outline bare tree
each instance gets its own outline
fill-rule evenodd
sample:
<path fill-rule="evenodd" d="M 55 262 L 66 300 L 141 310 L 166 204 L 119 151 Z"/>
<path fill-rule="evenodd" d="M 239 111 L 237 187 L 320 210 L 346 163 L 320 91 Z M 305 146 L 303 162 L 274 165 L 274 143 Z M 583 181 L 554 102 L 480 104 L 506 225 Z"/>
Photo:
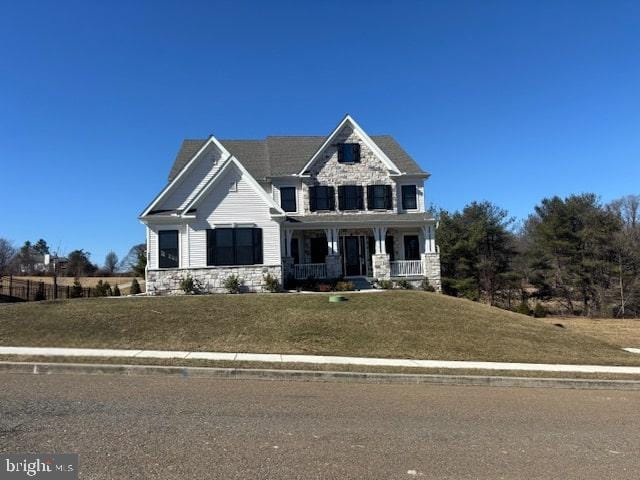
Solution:
<path fill-rule="evenodd" d="M 115 252 L 111 251 L 106 255 L 105 259 L 104 268 L 105 272 L 106 272 L 111 275 L 116 271 L 118 263 L 118 257 Z"/>
<path fill-rule="evenodd" d="M 16 250 L 10 241 L 4 238 L 0 238 L 0 275 L 6 273 L 9 267 L 17 252 Z"/>

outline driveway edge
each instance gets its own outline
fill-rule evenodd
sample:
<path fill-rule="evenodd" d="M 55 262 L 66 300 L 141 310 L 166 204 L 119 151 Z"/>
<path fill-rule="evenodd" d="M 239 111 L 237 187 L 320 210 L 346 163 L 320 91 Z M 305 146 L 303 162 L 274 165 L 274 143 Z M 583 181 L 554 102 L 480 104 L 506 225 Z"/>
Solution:
<path fill-rule="evenodd" d="M 198 378 L 211 378 L 275 380 L 393 384 L 425 384 L 508 387 L 550 388 L 640 390 L 640 381 L 632 380 L 612 380 L 491 376 L 450 375 L 434 374 L 407 374 L 295 370 L 201 367 L 160 366 L 142 365 L 90 364 L 24 362 L 0 362 L 0 372 L 8 373 L 45 375 L 62 374 L 111 375 L 140 376 L 146 375 L 191 377 Z"/>

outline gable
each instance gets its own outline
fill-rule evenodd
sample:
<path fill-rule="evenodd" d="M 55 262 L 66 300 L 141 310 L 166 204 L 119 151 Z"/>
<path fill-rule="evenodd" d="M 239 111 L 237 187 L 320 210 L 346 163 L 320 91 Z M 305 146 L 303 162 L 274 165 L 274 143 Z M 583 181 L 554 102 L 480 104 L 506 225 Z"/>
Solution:
<path fill-rule="evenodd" d="M 224 154 L 211 142 L 205 149 L 196 160 L 198 161 L 184 174 L 184 178 L 159 202 L 156 208 L 160 210 L 182 210 L 218 171 L 225 159 Z"/>
<path fill-rule="evenodd" d="M 336 132 L 330 143 L 315 155 L 315 159 L 310 165 L 306 166 L 305 174 L 321 182 L 325 180 L 334 183 L 350 183 L 357 179 L 365 179 L 369 181 L 386 181 L 389 177 L 389 168 L 370 147 L 360 134 L 350 125 L 345 125 L 340 131 Z M 338 145 L 342 143 L 358 143 L 360 147 L 360 162 L 351 164 L 338 163 Z"/>
<path fill-rule="evenodd" d="M 196 218 L 198 222 L 204 222 L 209 225 L 229 223 L 254 222 L 260 219 L 271 219 L 273 206 L 268 197 L 261 192 L 261 187 L 256 187 L 247 174 L 235 162 L 230 162 L 215 179 L 215 184 L 203 191 L 199 197 L 192 205 L 196 210 Z"/>

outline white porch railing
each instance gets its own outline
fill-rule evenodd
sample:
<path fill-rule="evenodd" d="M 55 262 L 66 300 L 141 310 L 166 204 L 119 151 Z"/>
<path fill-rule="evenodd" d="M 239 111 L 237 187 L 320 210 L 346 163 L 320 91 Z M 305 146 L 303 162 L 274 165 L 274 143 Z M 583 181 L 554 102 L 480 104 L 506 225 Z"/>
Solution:
<path fill-rule="evenodd" d="M 391 277 L 414 276 L 422 276 L 422 260 L 403 260 L 401 261 L 390 261 Z"/>
<path fill-rule="evenodd" d="M 294 278 L 298 280 L 304 280 L 308 278 L 322 279 L 327 277 L 327 271 L 325 263 L 310 263 L 306 264 L 294 264 Z"/>

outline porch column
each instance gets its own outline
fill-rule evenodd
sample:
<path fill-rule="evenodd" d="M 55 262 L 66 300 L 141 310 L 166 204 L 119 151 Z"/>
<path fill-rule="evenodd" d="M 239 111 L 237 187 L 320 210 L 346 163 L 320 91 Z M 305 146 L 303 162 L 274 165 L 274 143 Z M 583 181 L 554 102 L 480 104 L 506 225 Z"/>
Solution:
<path fill-rule="evenodd" d="M 326 228 L 325 233 L 327 238 L 328 250 L 328 255 L 338 255 L 338 240 L 339 228 Z"/>
<path fill-rule="evenodd" d="M 431 224 L 422 226 L 422 230 L 424 241 L 424 253 L 436 253 L 435 240 L 435 229 L 434 225 Z"/>
<path fill-rule="evenodd" d="M 385 227 L 372 227 L 375 241 L 375 254 L 382 254 L 386 253 L 385 242 L 386 238 L 387 228 Z"/>
<path fill-rule="evenodd" d="M 285 236 L 284 249 L 283 253 L 285 257 L 290 257 L 291 255 L 291 243 L 293 234 L 293 230 L 289 229 L 285 229 L 284 232 Z"/>

